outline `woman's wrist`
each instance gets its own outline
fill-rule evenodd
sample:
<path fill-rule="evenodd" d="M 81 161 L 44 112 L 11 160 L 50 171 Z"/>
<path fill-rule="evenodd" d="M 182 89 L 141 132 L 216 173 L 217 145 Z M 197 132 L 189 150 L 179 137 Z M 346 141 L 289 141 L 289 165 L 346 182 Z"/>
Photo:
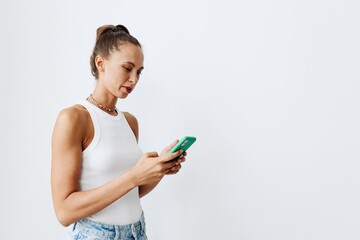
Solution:
<path fill-rule="evenodd" d="M 129 184 L 130 184 L 132 188 L 138 187 L 139 186 L 138 175 L 135 170 L 135 167 L 131 168 L 127 173 L 129 178 Z"/>

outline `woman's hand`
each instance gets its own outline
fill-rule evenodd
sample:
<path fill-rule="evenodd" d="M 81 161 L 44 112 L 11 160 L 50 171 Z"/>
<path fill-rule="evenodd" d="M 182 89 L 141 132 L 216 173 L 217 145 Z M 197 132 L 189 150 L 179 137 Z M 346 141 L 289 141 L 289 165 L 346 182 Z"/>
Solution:
<path fill-rule="evenodd" d="M 182 153 L 180 150 L 174 153 L 170 154 L 170 150 L 175 146 L 178 141 L 178 139 L 171 144 L 163 149 L 160 156 L 155 152 L 147 153 L 143 155 L 139 161 L 134 167 L 131 171 L 134 173 L 135 179 L 135 185 L 139 187 L 139 196 L 142 197 L 146 195 L 153 190 L 165 175 L 175 174 L 179 171 L 181 167 L 181 163 L 185 161 L 186 153 Z"/>
<path fill-rule="evenodd" d="M 188 153 L 184 152 L 176 159 L 178 160 L 171 160 L 175 162 L 176 162 L 175 166 L 167 170 L 165 174 L 168 175 L 173 175 L 177 173 L 178 173 L 182 166 L 181 167 L 181 163 L 185 162 L 185 157 L 187 154 Z M 171 144 L 165 148 L 163 150 L 160 156 L 166 156 L 170 151 L 179 141 L 178 139 Z"/>
<path fill-rule="evenodd" d="M 181 164 L 184 162 L 185 162 L 186 158 L 184 157 L 188 154 L 185 152 L 178 158 L 177 163 L 177 164 L 169 170 L 166 174 L 167 175 L 172 175 L 177 174 L 180 170 L 182 166 Z"/>
<path fill-rule="evenodd" d="M 176 157 L 176 160 L 171 160 L 172 162 L 176 162 L 176 163 L 172 168 L 168 169 L 167 170 L 165 174 L 167 175 L 171 175 L 175 174 L 179 172 L 181 168 L 181 163 L 185 162 L 185 157 L 187 153 L 186 152 L 182 152 L 184 153 L 181 153 L 180 157 Z M 176 140 L 168 146 L 163 149 L 160 155 L 160 156 L 164 156 L 168 155 L 170 151 L 179 141 L 180 140 Z"/>
<path fill-rule="evenodd" d="M 156 183 L 160 181 L 166 174 L 174 174 L 178 172 L 181 167 L 181 163 L 185 160 L 184 156 L 183 156 L 176 160 L 173 160 L 182 154 L 182 150 L 173 153 L 169 153 L 170 149 L 175 145 L 177 141 L 172 144 L 168 146 L 164 149 L 160 155 L 156 152 L 150 152 L 143 154 L 138 162 L 132 169 L 132 173 L 134 174 L 135 184 L 139 186 Z"/>

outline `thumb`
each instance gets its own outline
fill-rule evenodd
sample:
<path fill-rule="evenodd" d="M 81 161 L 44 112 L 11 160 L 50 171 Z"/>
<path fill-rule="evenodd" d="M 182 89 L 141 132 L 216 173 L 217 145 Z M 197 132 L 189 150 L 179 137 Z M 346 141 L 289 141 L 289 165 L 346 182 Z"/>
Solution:
<path fill-rule="evenodd" d="M 161 157 L 162 156 L 169 153 L 172 148 L 180 141 L 178 140 L 173 141 L 170 145 L 169 145 L 164 148 L 161 153 Z"/>
<path fill-rule="evenodd" d="M 171 144 L 166 147 L 165 146 L 165 151 L 166 149 L 168 153 L 179 141 L 177 138 L 176 140 L 171 143 Z"/>

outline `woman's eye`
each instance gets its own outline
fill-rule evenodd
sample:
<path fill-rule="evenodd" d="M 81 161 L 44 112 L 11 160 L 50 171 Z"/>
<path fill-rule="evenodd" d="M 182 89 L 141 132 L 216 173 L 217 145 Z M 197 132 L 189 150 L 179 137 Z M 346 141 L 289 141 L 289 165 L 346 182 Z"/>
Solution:
<path fill-rule="evenodd" d="M 131 72 L 132 69 L 131 68 L 123 67 L 126 72 Z"/>

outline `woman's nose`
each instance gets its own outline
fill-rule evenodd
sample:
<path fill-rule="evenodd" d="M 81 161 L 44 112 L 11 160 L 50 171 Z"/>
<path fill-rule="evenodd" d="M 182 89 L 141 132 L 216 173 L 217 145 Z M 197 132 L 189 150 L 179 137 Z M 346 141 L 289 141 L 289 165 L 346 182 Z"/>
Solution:
<path fill-rule="evenodd" d="M 129 80 L 131 82 L 135 84 L 137 83 L 138 79 L 138 77 L 136 73 L 135 74 L 131 74 Z"/>

